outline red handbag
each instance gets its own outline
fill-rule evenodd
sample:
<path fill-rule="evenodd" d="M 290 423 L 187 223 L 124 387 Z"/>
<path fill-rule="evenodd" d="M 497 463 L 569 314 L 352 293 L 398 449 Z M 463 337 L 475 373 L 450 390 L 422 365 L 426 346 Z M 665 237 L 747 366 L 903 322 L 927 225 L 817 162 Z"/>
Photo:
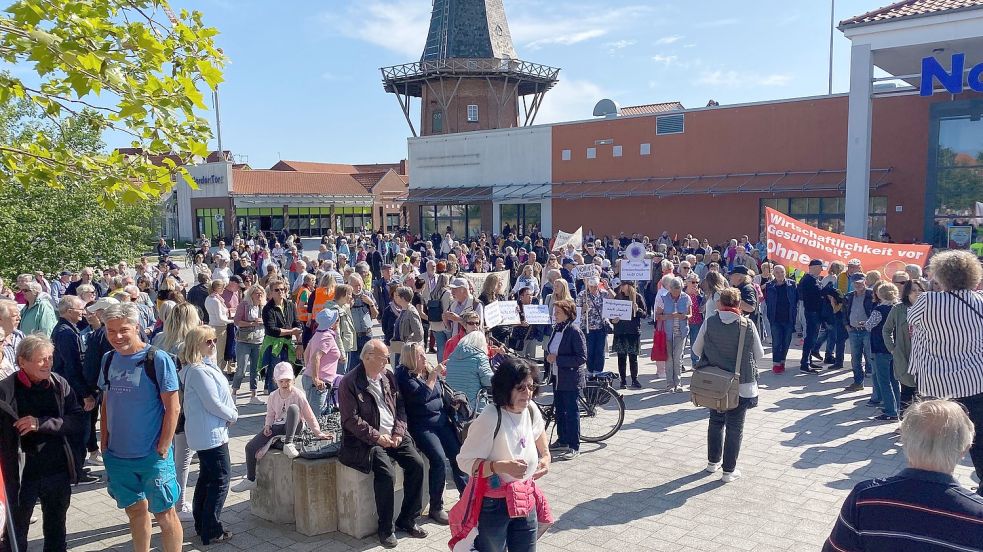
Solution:
<path fill-rule="evenodd" d="M 663 321 L 658 321 L 654 330 L 652 346 L 650 358 L 651 361 L 666 361 L 668 357 L 667 346 L 667 336 L 665 330 Z"/>

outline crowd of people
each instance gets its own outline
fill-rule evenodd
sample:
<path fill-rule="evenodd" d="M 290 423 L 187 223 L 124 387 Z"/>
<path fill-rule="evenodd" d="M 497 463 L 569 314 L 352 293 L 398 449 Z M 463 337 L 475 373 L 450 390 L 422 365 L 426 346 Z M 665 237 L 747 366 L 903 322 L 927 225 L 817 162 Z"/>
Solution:
<path fill-rule="evenodd" d="M 949 406 L 923 409 L 921 399 L 953 399 L 976 430 L 969 451 L 978 475 L 983 471 L 983 305 L 980 262 L 968 251 L 935 254 L 926 274 L 918 264 L 892 274 L 864 270 L 857 260 L 813 260 L 805 272 L 769 262 L 763 236 L 754 244 L 746 235 L 715 246 L 705 239 L 639 236 L 593 237 L 554 249 L 535 227 L 458 240 L 449 228 L 426 239 L 404 232 L 327 235 L 312 253 L 294 236 L 234 238 L 229 243 L 203 240 L 188 252 L 189 270 L 183 272 L 161 239 L 156 263 L 144 256 L 136 263 L 18 277 L 13 290 L 0 283 L 0 415 L 12 420 L 0 429 L 0 457 L 13 509 L 14 538 L 23 550 L 35 503 L 42 502 L 45 549 L 63 550 L 71 485 L 102 481 L 90 468 L 104 464 L 109 493 L 128 516 L 135 550 L 149 550 L 152 518 L 160 525 L 164 550 L 179 550 L 186 521 L 205 545 L 232 539 L 219 517 L 228 493 L 255 489 L 258 462 L 275 443 L 291 459 L 301 454 L 296 441 L 305 427 L 321 440 L 333 438 L 320 425 L 323 416 L 339 412 L 342 428 L 340 463 L 373 476 L 380 543 L 397 547 L 396 532 L 423 539 L 419 490 L 427 480 L 430 521 L 455 526 L 454 540 L 473 539 L 478 551 L 534 550 L 538 523 L 551 520 L 548 503 L 535 481 L 548 473 L 552 461 L 575 461 L 580 449 L 578 395 L 615 355 L 621 388 L 641 389 L 639 370 L 643 333 L 652 332 L 656 384 L 668 393 L 684 392 L 683 372 L 717 368 L 733 373 L 734 408 L 709 411 L 707 472 L 722 470 L 722 482 L 735 481 L 746 411 L 759 403 L 758 379 L 770 344 L 772 373 L 782 375 L 794 341 L 803 348 L 799 369 L 804 374 L 846 369 L 846 342 L 850 344 L 851 393 L 870 392 L 868 406 L 881 409 L 875 419 L 919 430 L 905 412 L 956 416 Z M 267 408 L 263 428 L 246 445 L 246 476 L 232 485 L 229 429 L 238 421 L 238 396 Z M 557 439 L 549 443 L 541 413 L 531 401 L 546 385 L 552 390 Z M 620 278 L 631 246 L 652 266 L 647 279 Z M 518 322 L 491 323 L 485 312 L 508 300 L 518 305 Z M 445 509 L 444 489 L 448 472 L 465 505 L 475 506 L 466 512 Z M 458 395 L 475 415 L 464 433 L 449 406 Z M 604 304 L 612 299 L 630 304 L 627 316 L 606 318 Z M 398 513 L 394 505 L 396 465 L 404 472 L 404 499 Z M 191 496 L 187 488 L 192 456 L 198 457 L 199 475 Z M 527 322 L 538 305 L 546 305 L 551 319 Z M 855 538 L 849 523 L 830 541 Z"/>

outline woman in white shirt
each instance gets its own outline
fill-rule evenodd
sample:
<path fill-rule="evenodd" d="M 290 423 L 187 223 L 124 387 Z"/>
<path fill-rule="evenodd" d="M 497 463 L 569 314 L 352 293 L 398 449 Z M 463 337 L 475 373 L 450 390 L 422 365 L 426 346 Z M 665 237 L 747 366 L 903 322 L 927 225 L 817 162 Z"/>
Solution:
<path fill-rule="evenodd" d="M 217 339 L 216 354 L 216 364 L 224 373 L 228 365 L 225 359 L 226 342 L 228 335 L 228 325 L 233 323 L 229 310 L 221 294 L 225 288 L 226 282 L 222 280 L 212 280 L 210 287 L 210 294 L 205 301 L 205 307 L 208 314 L 209 321 L 209 325 L 215 329 Z"/>
<path fill-rule="evenodd" d="M 485 408 L 470 426 L 467 437 L 457 457 L 458 467 L 476 477 L 488 478 L 489 490 L 483 499 L 477 524 L 478 535 L 473 545 L 482 552 L 504 552 L 507 546 L 510 552 L 534 552 L 538 528 L 537 507 L 532 508 L 524 517 L 511 517 L 504 494 L 517 482 L 530 482 L 529 486 L 537 495 L 537 505 L 542 497 L 532 482 L 548 473 L 551 459 L 543 420 L 539 409 L 532 401 L 538 389 L 536 385 L 539 375 L 538 365 L 523 359 L 509 358 L 499 366 L 492 378 L 492 392 L 495 408 Z"/>

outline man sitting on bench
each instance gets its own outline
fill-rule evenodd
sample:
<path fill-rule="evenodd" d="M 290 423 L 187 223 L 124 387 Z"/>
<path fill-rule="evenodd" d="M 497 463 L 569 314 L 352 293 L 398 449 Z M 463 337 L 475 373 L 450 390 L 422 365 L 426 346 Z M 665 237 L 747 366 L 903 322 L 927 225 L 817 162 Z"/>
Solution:
<path fill-rule="evenodd" d="M 379 519 L 378 533 L 381 544 L 388 549 L 398 545 L 394 530 L 399 529 L 414 538 L 427 538 L 427 533 L 415 522 L 422 509 L 423 460 L 407 431 L 406 418 L 402 397 L 398 395 L 395 375 L 386 369 L 389 357 L 388 347 L 381 340 L 373 339 L 366 343 L 360 354 L 361 364 L 344 376 L 337 391 L 344 437 L 338 460 L 344 465 L 365 473 L 373 473 L 376 506 Z M 393 461 L 404 470 L 404 496 L 399 516 L 394 520 L 395 469 Z"/>

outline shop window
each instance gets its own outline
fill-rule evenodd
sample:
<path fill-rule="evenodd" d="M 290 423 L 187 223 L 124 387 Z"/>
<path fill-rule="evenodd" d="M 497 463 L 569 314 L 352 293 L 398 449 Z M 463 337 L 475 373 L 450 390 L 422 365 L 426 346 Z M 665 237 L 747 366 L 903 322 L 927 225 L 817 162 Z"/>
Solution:
<path fill-rule="evenodd" d="M 205 208 L 203 209 L 196 209 L 195 213 L 197 233 L 199 237 L 206 237 L 210 239 L 225 238 L 225 222 L 226 210 L 221 208 Z"/>
<path fill-rule="evenodd" d="M 420 225 L 423 235 L 428 237 L 436 232 L 442 235 L 446 232 L 447 227 L 451 228 L 457 239 L 479 235 L 481 228 L 481 205 L 433 205 L 420 207 Z"/>
<path fill-rule="evenodd" d="M 835 197 L 811 198 L 804 198 L 765 198 L 760 200 L 760 221 L 764 222 L 764 208 L 768 207 L 789 215 L 805 223 L 833 233 L 843 233 L 845 229 L 844 215 L 845 197 Z M 887 198 L 882 196 L 870 197 L 869 204 L 869 222 L 868 239 L 879 240 L 882 231 L 886 226 Z"/>

